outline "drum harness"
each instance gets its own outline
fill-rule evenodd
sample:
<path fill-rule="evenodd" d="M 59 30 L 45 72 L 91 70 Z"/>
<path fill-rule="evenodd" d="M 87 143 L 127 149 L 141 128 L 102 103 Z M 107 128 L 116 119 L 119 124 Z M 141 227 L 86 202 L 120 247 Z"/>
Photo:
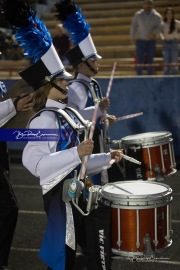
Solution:
<path fill-rule="evenodd" d="M 81 83 L 90 91 L 94 104 L 95 104 L 102 99 L 103 96 L 102 93 L 99 83 L 94 79 L 91 79 L 91 84 L 85 80 L 81 79 L 75 79 L 71 81 L 70 80 L 69 85 L 73 83 L 73 82 L 77 82 Z M 101 131 L 101 135 L 102 139 L 103 140 L 99 139 L 100 145 L 102 152 L 108 152 L 108 144 L 110 144 L 109 129 L 108 121 L 107 119 L 107 115 L 105 115 L 104 126 L 104 133 L 102 129 Z"/>
<path fill-rule="evenodd" d="M 87 82 L 86 80 L 80 79 L 73 79 L 73 80 L 69 82 L 69 85 L 73 83 L 74 82 L 78 82 L 82 84 L 90 91 L 94 104 L 97 104 L 102 98 L 103 97 L 100 85 L 99 84 L 95 79 L 91 79 L 91 83 Z M 109 125 L 107 117 L 107 114 L 106 114 L 102 117 L 101 118 L 101 122 L 103 117 L 104 117 L 103 124 L 103 130 L 101 127 L 100 131 L 99 140 L 100 151 L 101 153 L 103 152 L 107 153 L 110 149 L 108 145 L 110 144 L 109 129 Z M 104 170 L 101 172 L 102 178 L 101 182 L 102 181 L 105 185 L 108 181 L 108 175 L 107 170 Z M 119 170 L 121 167 L 119 169 L 118 163 L 117 166 Z"/>
<path fill-rule="evenodd" d="M 50 111 L 56 113 L 57 113 L 63 117 L 73 129 L 80 133 L 84 132 L 84 140 L 87 140 L 89 131 L 90 130 L 91 122 L 83 119 L 83 118 L 75 109 L 68 107 L 67 106 L 65 110 L 59 109 L 55 107 L 46 107 L 48 108 L 44 108 L 39 111 L 28 121 L 27 128 L 29 128 L 30 122 L 35 118 L 39 116 L 42 112 L 46 111 Z M 89 193 L 87 204 L 87 213 L 84 213 L 78 204 L 78 198 L 74 199 L 75 198 L 72 198 L 72 202 L 73 204 L 83 216 L 88 216 L 93 209 L 92 205 L 97 205 L 97 202 L 99 198 L 98 193 L 99 195 L 99 190 L 102 186 L 93 186 L 89 189 L 91 189 Z M 65 177 L 71 172 L 69 171 L 59 177 L 52 179 L 50 183 L 45 184 L 42 186 L 43 192 L 43 194 L 45 194 L 56 185 Z M 79 181 L 86 182 L 87 177 L 86 175 L 85 179 L 80 179 L 81 172 L 82 166 L 77 177 L 77 171 L 75 171 L 74 179 L 76 179 Z M 76 124 L 72 119 L 70 115 L 74 115 L 78 120 L 80 124 Z"/>

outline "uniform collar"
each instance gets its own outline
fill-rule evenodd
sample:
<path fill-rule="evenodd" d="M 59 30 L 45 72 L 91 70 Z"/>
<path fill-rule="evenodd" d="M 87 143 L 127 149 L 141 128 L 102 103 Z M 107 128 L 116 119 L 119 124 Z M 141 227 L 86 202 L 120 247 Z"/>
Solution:
<path fill-rule="evenodd" d="M 66 104 L 59 101 L 60 102 L 56 101 L 55 101 L 51 99 L 47 99 L 46 105 L 44 106 L 49 107 L 54 107 L 60 109 L 65 109 L 66 108 Z"/>
<path fill-rule="evenodd" d="M 77 79 L 81 79 L 86 81 L 90 83 L 92 80 L 93 79 L 81 73 L 78 73 L 77 78 Z"/>

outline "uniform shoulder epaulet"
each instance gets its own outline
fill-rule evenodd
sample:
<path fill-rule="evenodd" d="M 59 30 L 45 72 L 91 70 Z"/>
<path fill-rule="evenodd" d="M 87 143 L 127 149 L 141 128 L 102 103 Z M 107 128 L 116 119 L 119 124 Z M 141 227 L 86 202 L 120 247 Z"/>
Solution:
<path fill-rule="evenodd" d="M 74 82 L 78 82 L 83 84 L 90 90 L 91 90 L 91 86 L 90 86 L 89 82 L 85 81 L 87 80 L 79 79 L 74 79 L 70 81 L 69 80 L 69 85 L 73 83 Z"/>
<path fill-rule="evenodd" d="M 54 107 L 46 107 L 44 108 L 39 111 L 29 119 L 27 126 L 27 128 L 29 128 L 30 122 L 37 117 L 43 112 L 46 111 L 50 111 L 60 115 L 66 120 L 71 127 L 77 131 L 82 131 L 86 128 L 85 127 L 84 125 L 76 124 L 65 110 Z"/>

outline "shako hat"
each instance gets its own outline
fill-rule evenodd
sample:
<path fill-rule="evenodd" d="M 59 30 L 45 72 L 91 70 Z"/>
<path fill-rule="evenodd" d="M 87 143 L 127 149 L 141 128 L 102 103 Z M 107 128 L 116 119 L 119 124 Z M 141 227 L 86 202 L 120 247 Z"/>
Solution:
<path fill-rule="evenodd" d="M 73 76 L 66 71 L 53 45 L 52 39 L 50 34 L 43 21 L 39 19 L 32 7 L 24 0 L 4 0 L 1 11 L 10 24 L 15 30 L 15 34 L 14 35 L 19 45 L 24 48 L 24 52 L 27 57 L 32 59 L 33 63 L 31 66 L 19 72 L 20 75 L 26 82 L 29 85 L 35 90 L 52 80 L 56 78 L 65 78 Z"/>
<path fill-rule="evenodd" d="M 71 37 L 70 39 L 74 42 L 73 43 L 74 47 L 68 51 L 65 55 L 69 61 L 72 66 L 76 66 L 80 63 L 89 59 L 92 60 L 101 59 L 102 57 L 98 54 L 92 38 L 90 32 L 90 26 L 86 19 L 85 18 L 77 4 L 71 2 L 71 0 L 62 0 L 55 4 L 58 14 L 55 16 L 62 22 L 63 26 Z"/>

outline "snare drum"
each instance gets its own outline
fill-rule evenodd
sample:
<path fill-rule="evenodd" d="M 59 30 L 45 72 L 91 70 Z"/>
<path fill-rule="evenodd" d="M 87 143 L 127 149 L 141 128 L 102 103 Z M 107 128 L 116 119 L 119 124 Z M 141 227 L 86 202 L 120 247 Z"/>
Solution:
<path fill-rule="evenodd" d="M 128 256 L 137 256 L 146 254 L 151 255 L 156 252 L 160 252 L 169 247 L 172 243 L 171 236 L 172 232 L 171 227 L 171 213 L 170 204 L 172 200 L 172 189 L 167 185 L 155 182 L 133 181 L 126 181 L 122 182 L 117 182 L 104 185 L 100 191 L 100 195 L 105 205 L 109 205 L 112 210 L 112 252 L 117 255 Z"/>
<path fill-rule="evenodd" d="M 164 176 L 170 176 L 176 172 L 176 166 L 174 152 L 172 134 L 169 132 L 146 132 L 148 133 L 143 133 L 125 137 L 121 141 L 121 145 L 124 150 L 125 154 L 134 158 L 142 162 L 142 166 L 138 165 L 125 160 L 124 159 L 125 175 L 125 179 L 128 180 L 136 179 L 136 180 L 140 179 L 147 180 L 164 180 Z"/>

